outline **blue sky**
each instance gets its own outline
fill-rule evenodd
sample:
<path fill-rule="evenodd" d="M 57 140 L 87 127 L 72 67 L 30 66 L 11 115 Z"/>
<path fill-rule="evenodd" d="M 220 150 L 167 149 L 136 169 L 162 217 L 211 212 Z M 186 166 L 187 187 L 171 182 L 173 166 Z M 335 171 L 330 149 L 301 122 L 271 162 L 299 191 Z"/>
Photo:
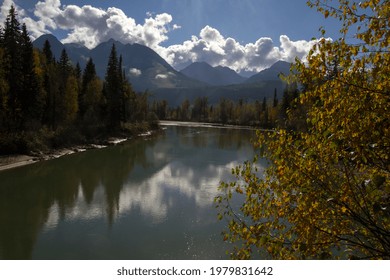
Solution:
<path fill-rule="evenodd" d="M 302 59 L 313 44 L 311 39 L 320 37 L 319 27 L 324 26 L 327 31 L 327 37 L 338 38 L 339 23 L 332 19 L 325 20 L 322 15 L 307 6 L 305 0 L 135 0 L 1 0 L 1 20 L 3 20 L 11 3 L 17 7 L 22 22 L 26 23 L 32 37 L 36 38 L 45 33 L 52 33 L 65 43 L 76 42 L 92 48 L 98 44 L 111 38 L 127 43 L 140 43 L 152 48 L 175 67 L 179 69 L 195 61 L 205 61 L 214 66 L 218 65 L 227 66 L 239 71 L 259 71 L 269 66 L 278 60 L 292 61 L 297 56 Z"/>

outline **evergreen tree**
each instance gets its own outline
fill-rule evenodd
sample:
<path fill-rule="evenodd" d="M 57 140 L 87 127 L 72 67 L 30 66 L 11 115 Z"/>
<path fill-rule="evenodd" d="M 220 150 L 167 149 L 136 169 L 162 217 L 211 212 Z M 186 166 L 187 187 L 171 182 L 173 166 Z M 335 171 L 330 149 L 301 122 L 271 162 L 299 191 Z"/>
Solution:
<path fill-rule="evenodd" d="M 57 102 L 58 88 L 57 67 L 55 63 L 55 60 L 52 53 L 51 48 L 50 42 L 46 39 L 43 49 L 43 53 L 45 58 L 45 62 L 43 67 L 44 69 L 44 78 L 43 85 L 45 93 L 46 98 L 44 111 L 43 122 L 48 125 L 53 129 L 55 129 L 57 125 L 56 117 L 57 113 Z"/>
<path fill-rule="evenodd" d="M 8 84 L 5 78 L 4 67 L 5 62 L 4 59 L 4 50 L 3 46 L 4 34 L 3 29 L 0 25 L 0 131 L 2 131 L 6 120 L 7 100 Z"/>
<path fill-rule="evenodd" d="M 22 85 L 21 89 L 20 100 L 23 117 L 23 121 L 24 125 L 27 121 L 40 121 L 41 115 L 41 110 L 39 102 L 39 92 L 38 79 L 35 72 L 34 55 L 33 46 L 27 31 L 26 25 L 24 23 L 22 27 L 21 46 L 21 58 L 22 63 L 21 66 L 22 76 L 20 77 L 22 81 Z"/>
<path fill-rule="evenodd" d="M 101 122 L 102 110 L 104 99 L 102 95 L 102 82 L 97 76 L 96 72 L 95 65 L 92 59 L 90 58 L 84 70 L 82 77 L 82 87 L 80 92 L 79 101 L 79 115 L 82 120 L 84 125 L 91 126 L 96 126 L 96 122 L 97 123 Z"/>
<path fill-rule="evenodd" d="M 43 48 L 43 52 L 46 59 L 46 64 L 49 64 L 53 62 L 54 60 L 53 54 L 51 50 L 51 46 L 49 41 L 47 40 L 45 40 Z"/>
<path fill-rule="evenodd" d="M 74 73 L 77 80 L 78 79 L 80 81 L 81 81 L 81 77 L 82 73 L 81 68 L 79 62 L 77 62 Z"/>
<path fill-rule="evenodd" d="M 95 65 L 92 58 L 90 58 L 87 63 L 82 76 L 81 89 L 78 101 L 79 103 L 79 113 L 82 118 L 87 109 L 87 96 L 86 98 L 88 88 L 93 80 L 97 78 L 96 73 Z"/>
<path fill-rule="evenodd" d="M 95 77 L 96 79 L 96 70 L 95 65 L 92 58 L 91 57 L 88 61 L 83 73 L 82 80 L 82 91 L 85 93 L 88 83 L 90 83 Z"/>
<path fill-rule="evenodd" d="M 120 104 L 121 112 L 120 110 L 121 116 L 121 121 L 126 122 L 127 118 L 126 109 L 126 96 L 125 92 L 127 85 L 128 84 L 126 80 L 124 71 L 122 71 L 123 65 L 123 60 L 122 55 L 120 55 L 118 65 L 118 77 L 119 83 L 120 89 L 119 87 L 120 94 L 120 98 L 121 106 Z"/>
<path fill-rule="evenodd" d="M 276 87 L 274 91 L 273 103 L 273 107 L 276 108 L 278 105 L 277 91 Z"/>
<path fill-rule="evenodd" d="M 263 98 L 262 107 L 262 112 L 265 112 L 267 108 L 267 106 L 266 97 Z"/>
<path fill-rule="evenodd" d="M 105 79 L 105 94 L 107 101 L 108 124 L 111 130 L 116 130 L 120 128 L 121 114 L 121 99 L 122 101 L 121 92 L 121 75 L 117 74 L 122 72 L 119 71 L 119 63 L 116 48 L 114 43 L 110 53 Z"/>
<path fill-rule="evenodd" d="M 265 96 L 261 105 L 260 127 L 269 127 L 269 109 L 267 104 L 267 100 Z"/>
<path fill-rule="evenodd" d="M 20 24 L 17 19 L 17 14 L 13 5 L 11 8 L 5 22 L 5 26 L 3 35 L 2 46 L 4 49 L 4 66 L 5 78 L 8 82 L 8 96 L 7 101 L 10 115 L 8 121 L 8 129 L 19 129 L 21 125 L 21 120 L 20 95 L 22 90 L 22 86 L 20 78 L 22 75 L 22 71 L 21 67 L 22 63 L 21 50 L 21 35 Z"/>
<path fill-rule="evenodd" d="M 60 59 L 59 62 L 59 66 L 61 74 L 62 82 L 66 82 L 68 78 L 72 71 L 72 68 L 70 60 L 67 53 L 65 49 L 63 49 L 61 53 Z"/>
<path fill-rule="evenodd" d="M 1 46 L 0 49 L 0 132 L 4 130 L 7 125 L 8 107 L 8 83 L 6 79 L 4 68 L 5 61 L 4 60 L 4 50 Z"/>
<path fill-rule="evenodd" d="M 59 71 L 59 95 L 57 100 L 58 106 L 58 118 L 59 124 L 65 125 L 69 125 L 75 118 L 78 108 L 77 80 L 75 77 L 74 72 L 75 72 L 71 64 L 71 62 L 65 49 L 63 49 L 61 53 L 60 59 L 58 63 Z"/>
<path fill-rule="evenodd" d="M 74 75 L 77 81 L 78 87 L 78 95 L 79 97 L 82 87 L 82 71 L 79 63 L 78 61 L 74 70 Z"/>

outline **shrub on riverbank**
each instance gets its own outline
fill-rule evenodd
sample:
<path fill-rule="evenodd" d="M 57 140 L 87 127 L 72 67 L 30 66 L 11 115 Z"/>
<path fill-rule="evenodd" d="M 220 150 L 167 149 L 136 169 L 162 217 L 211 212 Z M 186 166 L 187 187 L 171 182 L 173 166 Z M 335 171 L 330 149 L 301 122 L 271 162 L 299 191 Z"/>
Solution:
<path fill-rule="evenodd" d="M 51 139 L 54 135 L 54 133 L 44 128 L 41 129 L 36 131 L 21 132 L 17 132 L 5 133 L 0 134 L 0 155 L 21 153 L 22 154 L 29 154 L 33 153 L 37 151 L 47 151 L 51 145 Z"/>

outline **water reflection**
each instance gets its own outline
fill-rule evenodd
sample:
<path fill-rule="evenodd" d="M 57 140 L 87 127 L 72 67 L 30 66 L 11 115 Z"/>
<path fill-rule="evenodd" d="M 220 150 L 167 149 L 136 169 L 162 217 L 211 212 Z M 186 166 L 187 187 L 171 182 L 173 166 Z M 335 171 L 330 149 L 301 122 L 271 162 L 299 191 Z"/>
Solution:
<path fill-rule="evenodd" d="M 164 134 L 145 139 L 133 140 L 119 146 L 77 154 L 0 173 L 0 259 L 29 259 L 33 258 L 60 259 L 97 259 L 220 258 L 225 250 L 220 242 L 221 225 L 217 223 L 213 202 L 220 181 L 231 178 L 230 172 L 231 168 L 252 156 L 253 151 L 248 139 L 253 133 L 240 131 L 210 128 L 169 127 Z"/>

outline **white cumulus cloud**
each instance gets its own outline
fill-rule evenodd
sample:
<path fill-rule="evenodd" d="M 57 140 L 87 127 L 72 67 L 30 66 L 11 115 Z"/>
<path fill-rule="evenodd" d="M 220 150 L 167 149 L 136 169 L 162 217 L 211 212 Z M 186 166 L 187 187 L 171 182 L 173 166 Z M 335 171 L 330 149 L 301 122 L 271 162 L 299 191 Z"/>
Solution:
<path fill-rule="evenodd" d="M 175 74 L 171 72 L 166 73 L 168 74 L 157 74 L 155 77 L 155 79 L 168 79 L 171 75 L 171 77 L 174 76 L 175 76 Z"/>
<path fill-rule="evenodd" d="M 168 33 L 183 27 L 172 23 L 173 19 L 169 13 L 155 14 L 151 12 L 146 12 L 146 18 L 142 24 L 136 22 L 133 18 L 129 17 L 120 9 L 113 7 L 103 9 L 87 5 L 82 6 L 72 5 L 62 5 L 60 0 L 43 0 L 36 3 L 33 13 L 28 14 L 22 7 L 18 7 L 12 0 L 4 0 L 1 9 L 1 18 L 3 23 L 8 10 L 13 3 L 16 7 L 22 22 L 26 23 L 33 40 L 43 34 L 59 29 L 68 31 L 68 35 L 61 41 L 65 43 L 77 43 L 82 44 L 89 48 L 93 48 L 100 43 L 113 39 L 126 43 L 137 43 L 145 45 L 153 49 L 176 69 L 181 69 L 193 62 L 207 62 L 213 66 L 219 65 L 229 67 L 238 72 L 242 71 L 257 72 L 263 70 L 279 60 L 291 62 L 296 58 L 304 59 L 310 49 L 317 41 L 292 41 L 287 35 L 281 35 L 277 46 L 271 38 L 262 37 L 253 42 L 243 44 L 230 37 L 226 37 L 216 29 L 207 25 L 201 30 L 197 36 L 193 36 L 182 43 L 166 47 L 161 44 L 168 40 Z M 133 75 L 139 75 L 135 68 Z"/>
<path fill-rule="evenodd" d="M 136 68 L 132 68 L 130 69 L 129 70 L 129 74 L 132 76 L 138 77 L 138 76 L 142 75 L 142 71 Z"/>
<path fill-rule="evenodd" d="M 160 44 L 168 39 L 167 32 L 180 28 L 180 26 L 175 24 L 171 26 L 172 16 L 166 13 L 153 15 L 149 13 L 143 24 L 137 24 L 133 18 L 129 17 L 120 9 L 114 7 L 110 7 L 106 9 L 97 8 L 90 5 L 79 6 L 75 5 L 62 5 L 60 0 L 44 0 L 36 3 L 33 15 L 26 16 L 23 9 L 18 9 L 20 15 L 22 10 L 23 12 L 23 17 L 22 21 L 26 23 L 33 39 L 51 31 L 61 29 L 69 32 L 67 37 L 62 40 L 63 43 L 79 43 L 84 45 L 89 48 L 93 48 L 100 43 L 112 39 L 121 41 L 124 43 L 139 43 L 155 49 Z M 15 3 L 11 0 L 5 0 L 1 8 L 2 15 L 7 14 L 10 6 Z"/>
<path fill-rule="evenodd" d="M 155 79 L 167 79 L 168 77 L 168 75 L 166 74 L 157 74 L 155 77 Z"/>
<path fill-rule="evenodd" d="M 260 38 L 254 43 L 242 44 L 238 42 L 233 38 L 226 38 L 216 29 L 206 25 L 200 32 L 199 37 L 193 35 L 191 39 L 180 44 L 173 45 L 166 48 L 161 48 L 160 52 L 167 61 L 177 68 L 181 69 L 192 62 L 199 61 L 203 61 L 207 62 L 213 66 L 226 66 L 238 71 L 260 71 L 270 66 L 279 60 L 291 62 L 296 58 L 304 59 L 311 48 L 317 41 L 292 41 L 285 35 L 280 35 L 280 46 L 276 46 L 271 38 L 264 37 Z"/>

